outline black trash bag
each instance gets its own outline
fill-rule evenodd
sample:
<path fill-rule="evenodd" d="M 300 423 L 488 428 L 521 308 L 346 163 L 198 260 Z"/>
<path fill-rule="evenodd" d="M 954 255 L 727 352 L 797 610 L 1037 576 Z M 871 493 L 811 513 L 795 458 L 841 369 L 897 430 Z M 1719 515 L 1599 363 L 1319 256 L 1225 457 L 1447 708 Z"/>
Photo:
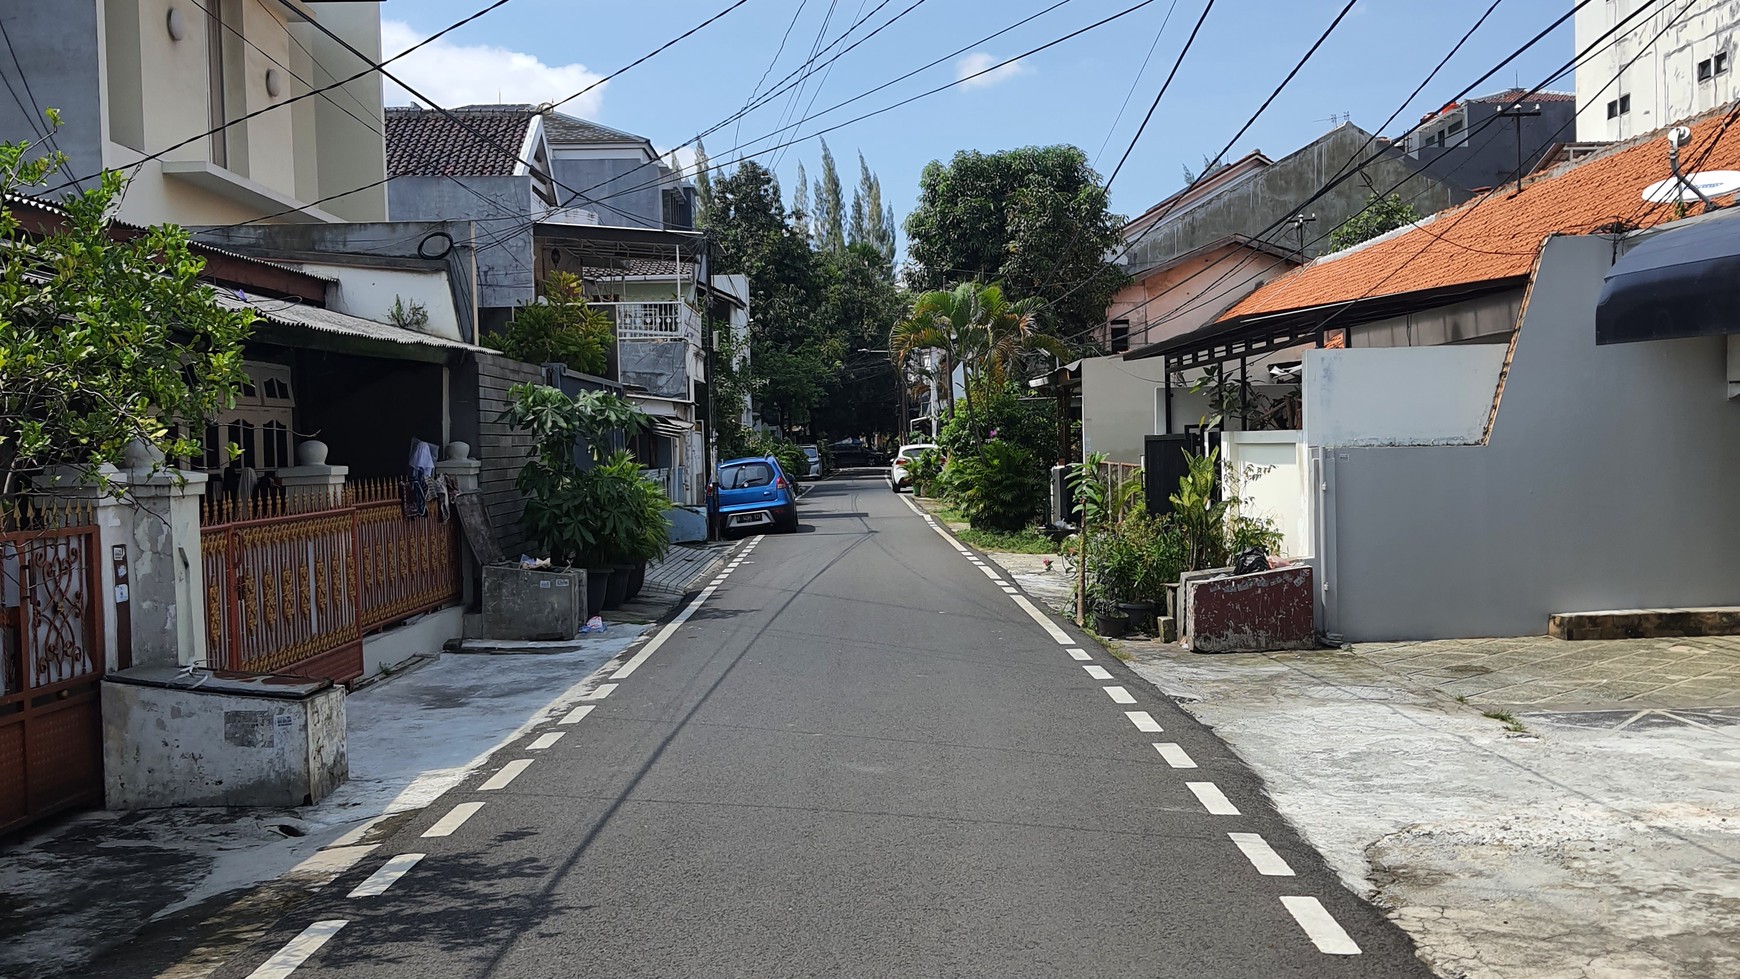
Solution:
<path fill-rule="evenodd" d="M 1261 546 L 1254 546 L 1240 551 L 1235 556 L 1233 566 L 1233 574 L 1241 575 L 1270 570 L 1268 554 L 1265 548 Z"/>

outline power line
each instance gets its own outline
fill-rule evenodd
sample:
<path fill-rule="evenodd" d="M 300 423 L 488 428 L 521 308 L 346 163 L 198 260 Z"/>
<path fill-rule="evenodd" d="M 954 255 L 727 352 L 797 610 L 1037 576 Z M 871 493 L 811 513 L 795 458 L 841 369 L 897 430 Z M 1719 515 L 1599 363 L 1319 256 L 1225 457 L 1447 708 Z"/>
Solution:
<path fill-rule="evenodd" d="M 512 0 L 494 0 L 485 7 L 409 47 L 403 51 L 378 63 L 363 59 L 367 67 L 356 73 L 326 86 L 282 100 L 224 123 L 143 157 L 128 166 L 135 169 L 178 149 L 223 132 L 233 126 L 367 76 L 404 57 L 504 5 Z M 386 181 L 379 181 L 372 185 L 353 189 L 325 199 L 330 200 L 367 190 Z M 64 183 L 44 193 L 51 193 L 66 187 L 69 183 Z M 274 216 L 298 212 L 299 207 Z M 100 171 L 85 178 L 91 180 L 100 175 Z"/>
<path fill-rule="evenodd" d="M 1214 6 L 1215 0 L 1209 0 L 1174 63 L 1171 70 L 1156 95 L 1148 111 L 1112 173 L 1107 179 L 1104 189 L 1109 194 L 1110 187 L 1119 174 L 1135 148 L 1163 98 L 1177 74 Z"/>
<path fill-rule="evenodd" d="M 1545 86 L 1562 77 L 1597 52 L 1598 48 L 1610 47 L 1614 43 L 1618 43 L 1613 38 L 1627 23 L 1646 12 L 1650 4 L 1646 4 L 1622 19 L 1608 31 L 1596 39 L 1592 43 L 1533 88 L 1523 95 L 1518 97 L 1516 101 L 1525 101 L 1530 97 L 1540 92 Z M 1466 88 L 1451 101 L 1459 101 L 1470 91 L 1475 87 L 1483 83 L 1506 64 L 1520 55 L 1530 47 L 1537 43 L 1567 18 L 1571 16 L 1582 6 L 1586 5 L 1591 0 L 1583 0 L 1574 9 L 1559 19 L 1497 65 Z M 1322 197 L 1336 186 L 1363 170 L 1364 166 L 1376 157 L 1363 161 L 1353 170 L 1332 180 L 1301 204 L 1289 209 L 1289 215 L 1278 220 L 1256 236 L 1258 240 L 1267 237 L 1289 220 L 1292 213 Z M 1420 166 L 1412 170 L 1408 174 L 1391 186 L 1381 194 L 1374 193 L 1363 208 L 1355 213 L 1355 217 L 1369 209 L 1378 201 L 1386 197 L 1407 182 L 1426 170 L 1428 165 L 1423 161 Z M 1175 288 L 1180 287 L 1206 269 L 1193 274 L 1180 282 L 1127 311 L 1122 315 L 1128 315 L 1144 308 L 1161 298 Z M 1198 302 L 1225 278 L 1236 271 L 1250 259 L 1249 255 L 1232 268 L 1224 272 L 1205 289 L 1194 302 Z M 1469 131 L 1469 139 L 1482 130 L 1497 123 L 1499 118 L 1495 116 L 1487 120 L 1475 128 Z M 1489 191 L 1487 195 L 1472 205 L 1466 205 L 1464 211 L 1451 222 L 1450 227 L 1454 227 L 1457 220 L 1491 196 L 1493 192 Z M 1630 62 L 1603 87 L 1602 92 L 1616 83 L 1623 71 L 1636 61 L 1636 56 Z M 1565 126 L 1561 126 L 1543 146 L 1548 145 L 1564 130 Z M 1417 130 L 1424 124 L 1424 120 L 1403 134 L 1403 138 Z M 1182 309 L 1157 322 L 1163 323 L 1183 313 Z M 1415 227 L 1422 230 L 1426 230 L 1428 226 L 1423 226 L 1415 222 Z M 1246 282 L 1260 274 L 1267 269 L 1258 272 L 1247 278 Z M 1428 230 L 1428 234 L 1434 237 L 1439 237 L 1436 232 Z M 1314 240 L 1320 240 L 1329 234 L 1326 232 Z M 1151 329 L 1155 324 L 1149 324 L 1145 329 Z M 1688 9 L 1692 2 L 1688 2 Z M 1446 242 L 1452 244 L 1460 244 L 1452 242 Z M 1637 57 L 1641 56 L 1642 50 Z M 1479 249 L 1468 249 L 1477 251 Z M 1662 35 L 1658 34 L 1657 39 Z"/>
<path fill-rule="evenodd" d="M 752 90 L 750 97 L 746 100 L 742 111 L 746 113 L 759 94 L 762 86 L 782 55 L 790 36 L 809 0 L 799 0 L 799 3 L 783 34 L 775 53 Z M 733 138 L 740 138 L 741 129 L 740 124 Z"/>
<path fill-rule="evenodd" d="M 749 2 L 751 0 L 736 0 L 732 4 L 707 19 L 625 66 L 589 84 L 573 94 L 549 104 L 548 108 L 553 110 L 590 92 L 610 80 L 642 64 L 668 49 L 709 26 Z"/>
<path fill-rule="evenodd" d="M 53 123 L 49 120 L 35 96 L 22 63 L 17 54 L 5 24 L 4 18 L 0 16 L 0 32 L 31 106 L 28 110 L 7 77 L 0 75 L 21 112 L 30 122 L 32 133 L 41 136 L 44 143 L 53 149 L 56 153 L 60 152 Z M 62 158 L 59 168 L 72 178 L 73 183 L 82 193 L 83 187 L 81 179 L 73 175 L 68 162 Z"/>
<path fill-rule="evenodd" d="M 1173 0 L 1139 68 L 1113 121 L 1101 146 L 1096 153 L 1093 165 L 1097 165 L 1098 157 L 1103 155 L 1141 81 L 1176 8 L 1178 0 Z"/>

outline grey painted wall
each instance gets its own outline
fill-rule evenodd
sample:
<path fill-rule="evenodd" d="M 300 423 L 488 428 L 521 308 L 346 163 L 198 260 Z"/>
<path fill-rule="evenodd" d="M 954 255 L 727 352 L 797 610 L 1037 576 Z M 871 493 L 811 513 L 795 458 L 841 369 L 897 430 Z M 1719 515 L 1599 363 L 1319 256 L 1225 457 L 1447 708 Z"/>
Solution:
<path fill-rule="evenodd" d="M 1502 107 L 1498 104 L 1472 103 L 1466 106 L 1468 140 L 1461 145 L 1421 148 L 1415 156 L 1425 164 L 1427 173 L 1467 188 L 1492 187 L 1517 179 L 1518 124 L 1512 119 L 1492 119 Z M 1575 102 L 1540 102 L 1541 116 L 1522 117 L 1521 140 L 1524 151 L 1524 173 L 1530 172 L 1553 144 L 1574 139 Z"/>
<path fill-rule="evenodd" d="M 1596 236 L 1549 239 L 1524 319 L 1489 445 L 1443 447 L 1342 448 L 1325 452 L 1327 493 L 1318 504 L 1327 521 L 1325 628 L 1362 641 L 1541 634 L 1551 613 L 1619 608 L 1740 604 L 1740 570 L 1732 556 L 1740 525 L 1733 489 L 1740 481 L 1740 404 L 1726 399 L 1726 345 L 1722 336 L 1596 347 L 1593 309 L 1612 258 L 1612 243 Z"/>
<path fill-rule="evenodd" d="M 476 221 L 478 306 L 483 307 L 507 307 L 529 301 L 536 296 L 531 215 L 533 196 L 530 176 L 461 177 L 457 178 L 409 176 L 396 178 L 388 184 L 388 214 L 393 221 Z"/>
<path fill-rule="evenodd" d="M 26 82 L 41 108 L 56 108 L 62 112 L 63 124 L 53 142 L 69 158 L 68 165 L 76 177 L 96 173 L 102 169 L 102 103 L 99 82 L 99 33 L 104 29 L 95 0 L 57 0 L 51 3 L 7 3 L 0 6 L 0 13 L 19 62 L 15 64 L 10 53 L 0 59 L 0 73 L 16 90 L 29 112 L 22 111 L 10 96 L 0 100 L 0 140 L 39 142 L 46 120 L 36 113 L 22 83 Z"/>
<path fill-rule="evenodd" d="M 1146 268 L 1233 234 L 1256 235 L 1271 224 L 1295 212 L 1301 203 L 1354 162 L 1371 157 L 1376 147 L 1362 149 L 1369 134 L 1348 123 L 1221 194 L 1179 210 L 1134 247 L 1125 262 L 1132 268 Z M 1365 166 L 1365 172 L 1379 191 L 1405 180 L 1395 192 L 1412 201 L 1422 214 L 1432 213 L 1467 199 L 1466 192 L 1425 174 L 1409 177 L 1418 164 L 1394 149 Z M 1307 246 L 1308 255 L 1315 256 L 1328 250 L 1327 234 L 1365 206 L 1369 193 L 1364 181 L 1357 177 L 1342 183 L 1307 209 L 1319 219 L 1307 231 L 1307 237 L 1322 235 L 1324 240 Z M 1267 240 L 1292 248 L 1297 240 L 1285 229 Z"/>
<path fill-rule="evenodd" d="M 552 163 L 555 179 L 567 187 L 557 187 L 558 199 L 565 205 L 598 211 L 600 223 L 607 225 L 664 228 L 664 205 L 660 183 L 653 183 L 666 169 L 656 164 L 643 164 L 640 160 L 629 158 L 566 159 L 558 157 Z M 586 191 L 588 196 L 570 202 L 572 193 Z"/>
<path fill-rule="evenodd" d="M 1524 289 L 1518 288 L 1457 303 L 1348 327 L 1348 347 L 1367 347 L 1429 346 L 1465 342 L 1507 342 L 1521 310 Z"/>

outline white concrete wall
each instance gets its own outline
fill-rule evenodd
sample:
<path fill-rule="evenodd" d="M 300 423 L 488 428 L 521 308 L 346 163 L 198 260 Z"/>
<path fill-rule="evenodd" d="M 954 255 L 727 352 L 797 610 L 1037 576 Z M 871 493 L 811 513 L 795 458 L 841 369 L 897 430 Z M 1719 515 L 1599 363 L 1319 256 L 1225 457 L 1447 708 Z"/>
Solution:
<path fill-rule="evenodd" d="M 1473 444 L 1482 440 L 1508 347 L 1494 343 L 1455 346 L 1333 349 L 1306 351 L 1304 363 L 1304 436 L 1312 446 L 1355 446 Z"/>
<path fill-rule="evenodd" d="M 442 652 L 447 641 L 461 635 L 465 608 L 453 607 L 428 613 L 413 620 L 365 637 L 363 647 L 363 676 L 369 677 L 418 655 L 434 655 Z"/>
<path fill-rule="evenodd" d="M 1311 554 L 1309 513 L 1311 502 L 1308 483 L 1304 435 L 1299 431 L 1226 432 L 1222 439 L 1223 484 L 1239 497 L 1241 510 L 1245 515 L 1270 519 L 1284 535 L 1282 553 L 1290 558 Z"/>
<path fill-rule="evenodd" d="M 1613 254 L 1612 242 L 1598 237 L 1554 237 L 1547 242 L 1490 438 L 1484 445 L 1313 448 L 1313 482 L 1324 485 L 1314 532 L 1323 573 L 1325 629 L 1358 641 L 1541 634 L 1553 612 L 1740 604 L 1740 567 L 1733 554 L 1740 524 L 1732 487 L 1740 484 L 1740 405 L 1727 399 L 1726 338 L 1712 337 L 1595 346 L 1593 310 Z"/>
<path fill-rule="evenodd" d="M 1082 360 L 1082 440 L 1084 452 L 1103 452 L 1114 462 L 1140 464 L 1144 457 L 1145 436 L 1158 432 L 1156 392 L 1163 386 L 1162 358 L 1125 361 L 1121 356 L 1113 355 Z"/>
<path fill-rule="evenodd" d="M 328 292 L 328 307 L 340 312 L 380 322 L 391 322 L 388 314 L 397 299 L 402 297 L 407 307 L 414 302 L 424 306 L 430 319 L 420 332 L 455 340 L 463 339 L 446 273 L 305 262 L 294 262 L 294 266 L 312 273 L 339 279 L 339 287 Z"/>
<path fill-rule="evenodd" d="M 1698 0 L 1682 15 L 1683 2 L 1661 3 L 1656 0 L 1607 0 L 1586 5 L 1574 17 L 1575 49 L 1581 52 L 1642 5 L 1657 8 L 1628 22 L 1629 27 L 1614 43 L 1598 52 L 1575 72 L 1578 101 L 1576 137 L 1580 142 L 1621 140 L 1647 133 L 1740 97 L 1740 67 L 1736 33 L 1740 25 L 1740 0 Z M 1728 53 L 1729 71 L 1700 82 L 1697 77 L 1697 64 L 1719 52 Z M 1608 119 L 1607 104 L 1623 95 L 1630 95 L 1630 112 Z"/>

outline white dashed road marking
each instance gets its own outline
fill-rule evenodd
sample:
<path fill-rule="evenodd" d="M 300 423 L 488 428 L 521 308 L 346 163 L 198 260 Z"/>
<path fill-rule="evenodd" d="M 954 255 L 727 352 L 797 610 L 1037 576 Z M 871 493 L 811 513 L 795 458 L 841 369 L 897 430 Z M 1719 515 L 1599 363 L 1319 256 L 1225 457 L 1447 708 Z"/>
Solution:
<path fill-rule="evenodd" d="M 511 761 L 481 786 L 479 791 L 491 791 L 503 789 L 509 785 L 533 763 L 531 759 L 518 759 Z"/>
<path fill-rule="evenodd" d="M 465 802 L 457 805 L 420 836 L 427 838 L 435 838 L 451 836 L 455 832 L 470 818 L 485 805 L 481 802 Z"/>
<path fill-rule="evenodd" d="M 605 683 L 596 688 L 581 698 L 583 700 L 601 700 L 607 697 L 616 689 L 618 685 L 614 683 Z"/>
<path fill-rule="evenodd" d="M 1361 955 L 1361 949 L 1327 911 L 1316 898 L 1303 896 L 1282 896 L 1282 903 L 1321 952 L 1338 955 Z"/>
<path fill-rule="evenodd" d="M 591 712 L 596 709 L 596 705 L 587 704 L 575 708 L 558 722 L 559 724 L 566 725 L 574 724 L 586 717 Z"/>
<path fill-rule="evenodd" d="M 1112 674 L 1104 668 L 1100 666 L 1092 664 L 1088 664 L 1083 667 L 1090 677 L 1096 680 L 1107 680 L 1112 679 Z"/>
<path fill-rule="evenodd" d="M 564 736 L 565 732 L 558 732 L 547 733 L 541 736 L 527 746 L 527 750 L 543 750 L 552 746 L 556 743 Z"/>
<path fill-rule="evenodd" d="M 1046 615 L 1038 610 L 1025 596 L 1011 596 L 1016 605 L 1021 608 L 1055 640 L 1060 644 L 1067 646 L 1072 645 L 1074 641 Z"/>
<path fill-rule="evenodd" d="M 393 857 L 376 872 L 349 893 L 348 898 L 374 897 L 384 893 L 427 855 L 419 853 L 405 853 Z"/>
<path fill-rule="evenodd" d="M 1213 782 L 1189 782 L 1185 784 L 1210 814 L 1221 815 L 1240 815 L 1239 811 Z"/>
<path fill-rule="evenodd" d="M 1019 593 L 1017 589 L 1004 584 L 1001 589 L 1004 593 L 1013 595 Z"/>
<path fill-rule="evenodd" d="M 1132 704 L 1136 702 L 1135 698 L 1122 686 L 1110 686 L 1102 688 L 1115 703 L 1124 704 Z"/>
<path fill-rule="evenodd" d="M 316 952 L 341 929 L 350 922 L 344 920 L 325 920 L 311 924 L 264 963 L 250 974 L 248 979 L 286 979 L 304 962 Z"/>
<path fill-rule="evenodd" d="M 1066 651 L 1072 658 L 1078 661 L 1083 661 L 1090 660 L 1091 656 L 1084 649 L 1078 648 L 1071 648 Z"/>
<path fill-rule="evenodd" d="M 1258 834 L 1250 833 L 1229 833 L 1228 836 L 1250 861 L 1257 871 L 1264 876 L 1295 876 L 1294 872 L 1281 856 Z"/>
<path fill-rule="evenodd" d="M 1177 769 L 1193 769 L 1197 767 L 1196 763 L 1190 757 L 1182 747 L 1174 743 L 1154 743 L 1153 746 L 1170 766 Z"/>
<path fill-rule="evenodd" d="M 1164 730 L 1147 711 L 1127 711 L 1126 716 L 1136 727 L 1140 731 L 1146 733 L 1160 733 Z"/>

